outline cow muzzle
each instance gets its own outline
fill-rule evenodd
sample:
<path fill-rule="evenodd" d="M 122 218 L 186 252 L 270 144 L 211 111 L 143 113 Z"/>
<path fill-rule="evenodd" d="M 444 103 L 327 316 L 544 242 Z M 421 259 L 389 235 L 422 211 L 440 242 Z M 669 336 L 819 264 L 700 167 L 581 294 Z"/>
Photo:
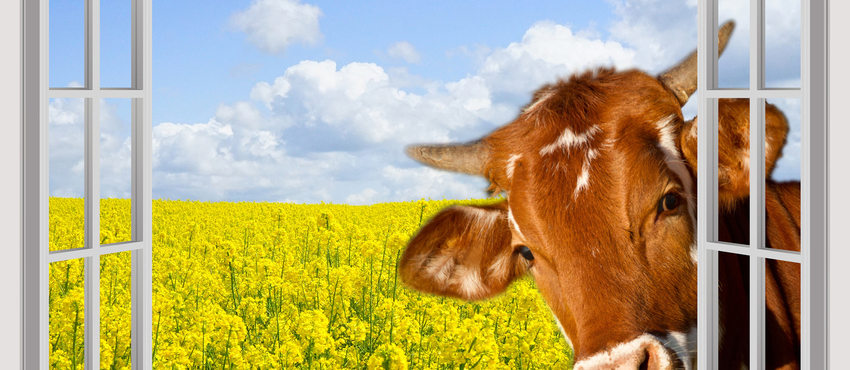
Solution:
<path fill-rule="evenodd" d="M 657 370 L 692 369 L 690 358 L 680 359 L 674 350 L 668 348 L 655 336 L 648 334 L 644 334 L 628 342 L 622 343 L 608 350 L 597 353 L 589 357 L 583 358 L 576 362 L 574 370 Z"/>

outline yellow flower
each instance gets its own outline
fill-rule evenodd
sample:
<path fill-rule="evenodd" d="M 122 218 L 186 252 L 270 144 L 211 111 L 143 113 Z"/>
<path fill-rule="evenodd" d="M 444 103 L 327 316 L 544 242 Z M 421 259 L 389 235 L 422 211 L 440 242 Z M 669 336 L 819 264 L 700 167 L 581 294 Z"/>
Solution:
<path fill-rule="evenodd" d="M 368 369 L 371 370 L 381 369 L 386 370 L 408 370 L 408 363 L 407 358 L 403 350 L 395 344 L 389 343 L 384 343 L 376 349 L 374 353 L 370 357 L 368 361 Z"/>

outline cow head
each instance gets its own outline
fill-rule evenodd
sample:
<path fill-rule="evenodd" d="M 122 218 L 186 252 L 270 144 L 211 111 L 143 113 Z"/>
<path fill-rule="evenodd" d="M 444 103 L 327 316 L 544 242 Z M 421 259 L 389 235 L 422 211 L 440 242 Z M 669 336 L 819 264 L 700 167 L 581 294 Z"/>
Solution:
<path fill-rule="evenodd" d="M 406 284 L 423 291 L 470 300 L 492 297 L 503 291 L 515 278 L 530 272 L 576 354 L 576 369 L 653 369 L 690 368 L 695 360 L 697 307 L 696 212 L 696 120 L 686 122 L 680 109 L 696 89 L 696 53 L 658 77 L 634 70 L 619 72 L 607 68 L 583 73 L 539 89 L 515 121 L 470 144 L 408 147 L 408 155 L 434 167 L 483 176 L 490 180 L 492 193 L 504 191 L 508 199 L 498 204 L 484 207 L 462 206 L 449 208 L 436 215 L 411 240 L 399 264 L 399 274 Z M 748 195 L 740 189 L 748 189 L 748 115 L 736 113 L 724 118 L 732 101 L 722 103 L 721 126 L 731 133 L 721 137 L 721 199 L 726 200 Z M 784 143 L 785 132 L 768 136 L 776 153 L 766 161 L 770 169 Z M 721 28 L 719 42 L 722 51 L 734 26 L 730 21 Z M 748 104 L 735 103 L 748 113 Z"/>

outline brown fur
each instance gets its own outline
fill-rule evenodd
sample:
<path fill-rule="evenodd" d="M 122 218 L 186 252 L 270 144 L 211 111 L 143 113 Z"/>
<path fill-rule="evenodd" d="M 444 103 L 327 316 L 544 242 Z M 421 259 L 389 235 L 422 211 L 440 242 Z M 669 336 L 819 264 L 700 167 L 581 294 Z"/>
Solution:
<path fill-rule="evenodd" d="M 696 324 L 697 267 L 690 258 L 695 229 L 690 213 L 696 205 L 696 138 L 688 135 L 695 120 L 685 123 L 676 97 L 659 80 L 637 70 L 617 72 L 607 68 L 580 74 L 540 89 L 519 118 L 482 139 L 491 152 L 482 172 L 491 182 L 491 192 L 506 191 L 509 200 L 483 210 L 498 215 L 497 222 L 487 223 L 486 213 L 469 212 L 457 207 L 444 210 L 425 225 L 411 241 L 398 268 L 403 281 L 418 290 L 467 299 L 482 299 L 501 293 L 513 279 L 529 270 L 533 275 L 542 294 L 571 339 L 578 361 L 647 333 L 687 332 Z M 741 164 L 748 145 L 748 102 L 724 100 L 720 101 L 720 196 L 723 212 L 720 235 L 730 241 L 746 243 L 748 226 L 741 224 L 749 189 L 749 168 Z M 767 324 L 770 349 L 792 354 L 769 361 L 770 369 L 794 363 L 799 357 L 799 266 L 778 261 L 767 266 L 768 316 L 776 320 Z M 768 246 L 799 251 L 799 185 L 768 182 L 766 208 Z M 742 309 L 741 297 L 746 297 L 746 270 L 732 257 L 721 274 L 721 307 L 737 311 Z M 788 124 L 778 110 L 768 105 L 767 141 L 773 149 L 767 153 L 767 176 L 782 152 Z M 737 337 L 728 336 L 720 359 L 728 366 L 745 362 L 747 326 L 736 322 L 724 311 L 721 315 Z M 486 277 L 483 290 L 471 296 L 435 273 L 434 264 L 447 263 L 451 273 L 465 274 L 473 270 Z M 670 119 L 669 138 L 685 165 L 677 174 L 660 143 L 664 134 L 656 125 Z M 504 255 L 510 256 L 510 266 L 503 275 L 486 275 L 487 268 Z M 676 195 L 680 203 L 676 209 L 658 212 L 659 202 L 667 193 Z M 568 128 L 575 139 L 569 147 L 552 147 Z M 514 251 L 521 245 L 528 246 L 536 258 L 529 264 Z M 520 229 L 512 228 L 507 216 L 509 209 Z M 506 170 L 513 156 L 512 177 Z M 586 187 L 581 187 L 583 174 L 587 174 Z"/>

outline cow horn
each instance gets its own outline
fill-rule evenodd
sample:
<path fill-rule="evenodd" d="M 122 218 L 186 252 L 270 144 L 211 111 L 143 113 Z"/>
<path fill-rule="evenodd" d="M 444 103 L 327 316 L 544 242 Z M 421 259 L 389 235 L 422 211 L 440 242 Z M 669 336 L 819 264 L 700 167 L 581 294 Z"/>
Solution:
<path fill-rule="evenodd" d="M 415 145 L 406 147 L 406 154 L 410 157 L 422 163 L 435 168 L 475 175 L 483 175 L 483 165 L 489 156 L 489 150 L 482 141 L 475 141 L 467 144 L 445 145 Z"/>
<path fill-rule="evenodd" d="M 674 92 L 682 107 L 685 105 L 690 97 L 697 89 L 697 51 L 694 51 L 686 58 L 681 62 L 660 75 L 658 79 Z M 724 51 L 735 25 L 734 21 L 729 20 L 719 29 L 718 40 L 718 56 Z"/>

